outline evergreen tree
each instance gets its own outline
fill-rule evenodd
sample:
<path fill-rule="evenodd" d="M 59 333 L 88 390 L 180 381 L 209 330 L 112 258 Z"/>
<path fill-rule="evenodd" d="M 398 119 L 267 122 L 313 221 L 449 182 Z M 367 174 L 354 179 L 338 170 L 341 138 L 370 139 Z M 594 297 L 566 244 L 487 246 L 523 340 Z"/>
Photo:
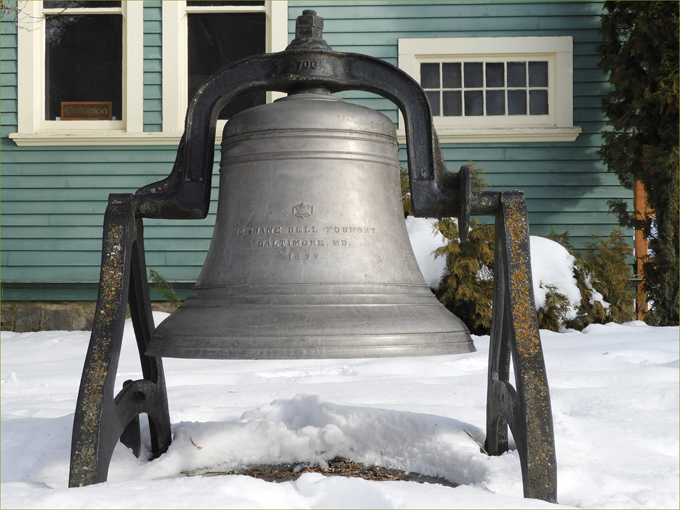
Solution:
<path fill-rule="evenodd" d="M 647 194 L 648 204 L 654 213 L 651 218 L 637 219 L 622 200 L 609 201 L 610 209 L 617 215 L 622 226 L 640 228 L 649 239 L 649 245 L 652 255 L 644 265 L 644 288 L 653 304 L 653 310 L 646 316 L 649 323 L 663 325 L 678 325 L 679 252 L 678 243 L 678 163 L 678 61 L 678 2 L 606 1 L 602 17 L 601 32 L 604 42 L 596 47 L 600 56 L 599 65 L 608 75 L 613 88 L 603 99 L 602 106 L 611 129 L 603 133 L 603 144 L 598 153 L 611 171 L 617 174 L 621 183 L 630 190 L 636 181 L 641 181 Z"/>

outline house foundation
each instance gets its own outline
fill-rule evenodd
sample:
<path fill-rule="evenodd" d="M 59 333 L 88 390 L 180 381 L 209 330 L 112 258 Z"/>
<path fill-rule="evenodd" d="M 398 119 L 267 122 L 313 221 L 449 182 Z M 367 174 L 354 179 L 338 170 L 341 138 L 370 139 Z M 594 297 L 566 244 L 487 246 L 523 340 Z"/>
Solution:
<path fill-rule="evenodd" d="M 63 301 L 59 302 L 23 301 L 4 301 L 1 306 L 1 331 L 25 332 L 48 331 L 90 331 L 92 327 L 96 305 L 95 301 Z M 170 313 L 175 310 L 175 306 L 168 302 L 152 302 L 152 310 Z"/>

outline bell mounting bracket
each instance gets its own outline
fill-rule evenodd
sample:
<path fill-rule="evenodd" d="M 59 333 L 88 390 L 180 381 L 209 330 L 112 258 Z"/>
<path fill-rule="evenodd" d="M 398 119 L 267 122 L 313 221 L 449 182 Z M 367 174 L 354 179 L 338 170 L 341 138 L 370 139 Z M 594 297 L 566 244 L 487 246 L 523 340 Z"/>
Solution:
<path fill-rule="evenodd" d="M 470 215 L 493 215 L 496 219 L 495 267 L 487 398 L 487 428 L 486 449 L 490 455 L 499 455 L 508 449 L 508 427 L 512 431 L 520 458 L 525 497 L 556 502 L 556 463 L 550 398 L 535 309 L 530 262 L 528 218 L 522 192 L 471 192 L 469 167 L 464 166 L 455 175 L 447 170 L 433 124 L 429 103 L 420 85 L 397 67 L 371 56 L 334 52 L 322 38 L 323 20 L 313 11 L 304 11 L 297 21 L 296 37 L 284 52 L 249 57 L 223 68 L 200 87 L 191 101 L 173 169 L 167 178 L 143 187 L 134 194 L 111 195 L 105 216 L 101 274 L 95 319 L 80 386 L 73 428 L 69 487 L 105 482 L 113 450 L 119 439 L 139 456 L 140 448 L 139 414 L 148 414 L 152 457 L 165 452 L 172 441 L 162 359 L 144 355 L 154 329 L 149 297 L 143 243 L 143 218 L 180 219 L 205 218 L 209 208 L 217 117 L 222 108 L 244 91 L 267 90 L 295 93 L 310 90 L 333 92 L 360 90 L 376 93 L 396 103 L 404 116 L 413 211 L 415 216 L 457 216 L 461 240 L 466 240 Z M 127 382 L 114 398 L 115 377 L 120 354 L 127 304 L 129 304 L 144 378 Z M 514 387 L 510 382 L 510 360 L 514 369 Z"/>

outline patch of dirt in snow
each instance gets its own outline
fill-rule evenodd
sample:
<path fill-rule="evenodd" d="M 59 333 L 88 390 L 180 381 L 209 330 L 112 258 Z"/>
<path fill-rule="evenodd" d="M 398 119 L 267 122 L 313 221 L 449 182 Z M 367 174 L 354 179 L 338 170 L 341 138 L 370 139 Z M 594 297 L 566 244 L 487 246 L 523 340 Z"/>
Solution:
<path fill-rule="evenodd" d="M 304 473 L 320 473 L 326 476 L 335 476 L 356 477 L 374 481 L 415 481 L 421 483 L 435 483 L 453 487 L 458 485 L 443 478 L 422 475 L 415 473 L 408 473 L 398 470 L 388 469 L 378 466 L 365 466 L 361 463 L 355 462 L 346 458 L 338 456 L 328 461 L 326 466 L 312 466 L 305 464 L 294 465 L 290 464 L 265 466 L 261 465 L 242 470 L 223 471 L 186 472 L 182 474 L 192 476 L 245 475 L 271 482 L 282 482 L 296 480 Z"/>

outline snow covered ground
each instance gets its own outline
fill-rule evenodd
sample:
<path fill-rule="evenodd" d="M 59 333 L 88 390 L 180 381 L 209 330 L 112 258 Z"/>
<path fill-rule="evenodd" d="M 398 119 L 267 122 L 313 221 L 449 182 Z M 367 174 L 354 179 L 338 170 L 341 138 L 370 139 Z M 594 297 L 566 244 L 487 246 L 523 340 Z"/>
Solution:
<path fill-rule="evenodd" d="M 487 457 L 475 442 L 484 442 L 488 337 L 474 337 L 477 353 L 416 358 L 278 361 L 164 359 L 174 443 L 166 454 L 153 461 L 135 458 L 121 443 L 114 453 L 107 483 L 67 489 L 72 425 L 79 382 L 89 338 L 89 332 L 2 333 L 1 340 L 1 508 L 544 508 L 556 506 L 540 501 L 523 499 L 519 457 L 514 449 L 499 457 Z M 558 506 L 589 508 L 679 508 L 679 328 L 652 328 L 635 321 L 624 325 L 591 325 L 583 331 L 541 332 L 552 399 L 558 468 Z M 244 476 L 186 476 L 201 471 L 227 471 L 258 464 L 321 462 L 339 455 L 355 461 L 445 478 L 460 485 L 454 488 L 438 484 L 331 477 L 309 472 L 293 482 L 271 483 Z M 556 242 L 532 239 L 534 285 L 540 306 L 540 281 L 556 286 L 567 295 L 571 284 L 570 257 Z M 407 223 L 421 268 L 428 282 L 435 284 L 443 268 L 443 260 L 432 261 L 430 253 L 443 240 L 432 236 L 426 219 Z M 128 320 L 117 382 L 141 377 L 132 328 Z M 166 314 L 154 313 L 157 324 Z"/>
<path fill-rule="evenodd" d="M 58 332 L 20 333 L 2 332 L 2 419 L 1 508 L 522 508 L 542 508 L 554 505 L 523 498 L 518 454 L 512 450 L 500 457 L 486 457 L 466 432 L 483 443 L 488 337 L 474 337 L 478 351 L 472 354 L 415 358 L 281 361 L 229 361 L 164 359 L 174 440 L 168 452 L 155 461 L 138 460 L 121 443 L 113 456 L 108 483 L 81 488 L 67 489 L 71 429 L 79 381 L 88 340 L 88 332 Z M 552 399 L 558 463 L 558 499 L 561 505 L 588 508 L 679 508 L 678 435 L 678 328 L 652 328 L 636 322 L 623 325 L 591 325 L 582 332 L 542 333 Z M 456 488 L 417 482 L 375 482 L 310 473 L 293 482 L 271 483 L 244 476 L 188 477 L 182 473 L 202 469 L 227 470 L 254 464 L 325 460 L 337 455 L 372 464 L 443 477 L 461 485 Z M 118 380 L 140 377 L 132 333 L 127 328 Z"/>

